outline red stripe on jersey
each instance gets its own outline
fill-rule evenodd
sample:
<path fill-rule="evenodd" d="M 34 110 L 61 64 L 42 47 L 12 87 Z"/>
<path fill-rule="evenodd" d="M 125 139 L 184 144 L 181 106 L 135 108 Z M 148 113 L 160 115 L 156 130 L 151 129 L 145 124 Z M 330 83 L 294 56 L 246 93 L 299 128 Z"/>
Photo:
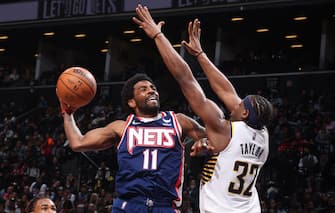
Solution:
<path fill-rule="evenodd" d="M 130 123 L 130 122 L 134 116 L 134 114 L 132 114 L 127 117 L 125 126 L 122 132 L 122 136 L 118 144 L 117 149 L 119 149 L 119 147 L 121 143 L 121 142 L 125 136 L 125 133 Z"/>

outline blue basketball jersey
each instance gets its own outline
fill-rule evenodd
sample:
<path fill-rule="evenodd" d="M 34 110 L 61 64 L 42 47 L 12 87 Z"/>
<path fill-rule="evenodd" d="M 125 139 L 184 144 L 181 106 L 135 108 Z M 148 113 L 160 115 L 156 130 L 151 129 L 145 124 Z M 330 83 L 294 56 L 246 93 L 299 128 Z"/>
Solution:
<path fill-rule="evenodd" d="M 162 200 L 173 203 L 177 206 L 180 206 L 181 202 L 184 168 L 184 147 L 181 140 L 181 129 L 178 123 L 174 112 L 169 111 L 162 112 L 154 119 L 141 118 L 132 114 L 128 116 L 122 138 L 118 146 L 118 152 L 117 156 L 119 168 L 116 177 L 116 190 L 119 197 L 125 199 L 130 199 L 134 197 L 145 197 Z"/>

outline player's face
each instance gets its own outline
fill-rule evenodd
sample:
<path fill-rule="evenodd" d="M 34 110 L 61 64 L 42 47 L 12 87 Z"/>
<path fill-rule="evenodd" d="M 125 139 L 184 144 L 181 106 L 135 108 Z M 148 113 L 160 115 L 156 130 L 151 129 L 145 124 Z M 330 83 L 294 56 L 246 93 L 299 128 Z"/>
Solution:
<path fill-rule="evenodd" d="M 47 199 L 41 199 L 36 202 L 33 213 L 56 213 L 56 207 L 53 201 L 52 200 L 45 198 Z"/>
<path fill-rule="evenodd" d="M 242 101 L 237 105 L 236 105 L 234 109 L 231 111 L 230 116 L 230 120 L 233 121 L 238 121 L 243 120 L 244 117 L 246 112 L 246 109 L 245 109 L 243 101 Z"/>
<path fill-rule="evenodd" d="M 137 82 L 134 86 L 134 98 L 133 98 L 136 104 L 135 111 L 137 111 L 143 114 L 150 115 L 156 115 L 158 112 L 160 107 L 159 96 L 159 95 L 155 86 L 149 81 L 144 80 Z"/>

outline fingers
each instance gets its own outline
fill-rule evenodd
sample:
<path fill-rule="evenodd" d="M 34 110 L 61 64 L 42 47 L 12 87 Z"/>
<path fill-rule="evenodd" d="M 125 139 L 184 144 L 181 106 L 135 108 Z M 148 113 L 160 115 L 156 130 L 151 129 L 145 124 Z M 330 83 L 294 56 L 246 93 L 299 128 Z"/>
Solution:
<path fill-rule="evenodd" d="M 200 21 L 197 20 L 196 26 L 197 32 L 197 36 L 200 41 L 201 32 Z"/>
<path fill-rule="evenodd" d="M 208 139 L 207 138 L 203 138 L 195 142 L 191 148 L 190 156 L 204 155 L 213 154 L 214 152 L 214 147 L 208 143 Z"/>
<path fill-rule="evenodd" d="M 161 21 L 157 24 L 159 28 L 161 31 L 162 26 L 165 25 L 165 21 Z"/>
<path fill-rule="evenodd" d="M 136 17 L 132 17 L 133 22 L 134 22 L 139 25 L 143 24 L 142 23 L 142 21 L 141 21 L 137 18 Z"/>
<path fill-rule="evenodd" d="M 192 33 L 192 22 L 189 22 L 188 27 L 188 33 L 190 37 Z"/>
<path fill-rule="evenodd" d="M 58 98 L 60 103 L 61 111 L 62 115 L 65 111 L 67 114 L 71 114 L 75 112 L 78 108 L 70 105 L 71 104 L 69 104 L 65 102 L 60 98 Z"/>
<path fill-rule="evenodd" d="M 197 19 L 195 19 L 193 23 L 193 32 L 192 30 L 194 37 L 199 38 L 200 38 L 201 29 L 200 26 L 200 21 Z"/>
<path fill-rule="evenodd" d="M 150 13 L 148 8 L 145 5 L 144 7 L 140 4 L 138 4 L 138 6 L 136 8 L 137 17 L 132 17 L 132 20 L 138 25 L 142 27 L 142 28 L 149 37 L 152 38 L 159 32 L 160 32 L 162 27 L 165 23 L 164 21 L 160 21 L 157 25 Z"/>
<path fill-rule="evenodd" d="M 144 6 L 144 8 L 141 4 L 137 4 L 139 5 L 136 8 L 136 12 L 140 18 L 144 21 L 153 20 L 150 13 L 148 8 L 146 7 L 148 6 Z"/>
<path fill-rule="evenodd" d="M 138 5 L 135 10 L 136 10 L 137 15 L 142 19 L 146 18 L 145 17 L 144 13 L 143 8 L 139 3 Z"/>
<path fill-rule="evenodd" d="M 144 6 L 143 10 L 146 18 L 151 19 L 152 19 L 151 15 L 148 8 L 146 7 L 148 6 Z"/>
<path fill-rule="evenodd" d="M 184 40 L 180 43 L 187 48 L 189 48 L 189 44 Z"/>
<path fill-rule="evenodd" d="M 193 36 L 197 36 L 197 26 L 196 28 L 198 20 L 199 19 L 195 19 L 193 22 L 192 27 L 192 34 Z"/>

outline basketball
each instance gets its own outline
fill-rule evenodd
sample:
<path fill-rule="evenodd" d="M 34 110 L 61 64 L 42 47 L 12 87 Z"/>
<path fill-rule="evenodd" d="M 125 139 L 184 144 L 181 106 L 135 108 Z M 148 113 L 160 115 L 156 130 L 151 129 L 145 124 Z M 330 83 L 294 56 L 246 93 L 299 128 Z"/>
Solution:
<path fill-rule="evenodd" d="M 96 93 L 97 86 L 95 78 L 90 71 L 84 68 L 80 67 L 70 67 L 61 73 L 61 74 L 58 78 L 56 86 L 56 93 L 59 98 L 62 102 L 67 104 L 74 108 L 78 108 L 86 105 L 91 102 L 94 97 L 95 97 Z"/>

